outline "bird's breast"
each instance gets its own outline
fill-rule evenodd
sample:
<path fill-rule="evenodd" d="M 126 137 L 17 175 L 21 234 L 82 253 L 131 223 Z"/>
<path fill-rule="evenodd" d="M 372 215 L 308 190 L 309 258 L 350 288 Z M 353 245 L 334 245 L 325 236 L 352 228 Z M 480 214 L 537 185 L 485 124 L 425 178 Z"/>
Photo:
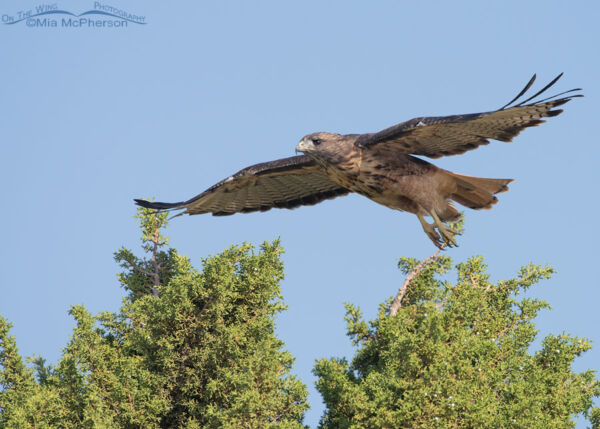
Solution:
<path fill-rule="evenodd" d="M 349 190 L 360 194 L 390 208 L 414 212 L 411 201 L 419 190 L 419 184 L 435 170 L 438 170 L 435 166 L 423 160 L 405 154 L 393 153 L 388 153 L 384 151 L 370 152 L 366 151 L 353 156 L 349 156 L 329 165 L 326 172 L 332 180 Z"/>

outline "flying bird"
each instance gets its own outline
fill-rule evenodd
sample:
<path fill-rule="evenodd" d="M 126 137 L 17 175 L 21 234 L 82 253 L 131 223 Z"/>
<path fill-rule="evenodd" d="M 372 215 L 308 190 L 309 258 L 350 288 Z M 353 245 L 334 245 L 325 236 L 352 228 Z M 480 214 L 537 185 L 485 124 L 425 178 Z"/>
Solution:
<path fill-rule="evenodd" d="M 535 74 L 516 97 L 499 109 L 487 112 L 437 117 L 418 117 L 374 133 L 344 135 L 326 132 L 317 132 L 304 136 L 295 149 L 303 154 L 250 166 L 221 181 L 189 200 L 175 203 L 153 202 L 138 199 L 134 200 L 139 206 L 159 210 L 183 210 L 179 215 L 186 213 L 190 215 L 209 213 L 215 216 L 221 216 L 280 208 L 292 209 L 304 205 L 313 205 L 325 200 L 355 192 L 389 208 L 415 214 L 428 237 L 439 248 L 456 246 L 456 232 L 446 223 L 458 220 L 460 215 L 453 201 L 472 209 L 490 209 L 497 201 L 496 194 L 506 191 L 512 179 L 498 179 L 467 176 L 442 169 L 416 156 L 432 158 L 460 154 L 489 143 L 489 139 L 509 142 L 524 129 L 545 122 L 542 118 L 556 116 L 563 111 L 557 107 L 581 95 L 578 88 L 533 101 L 557 82 L 562 73 L 533 95 L 517 103 L 535 82 Z M 425 216 L 432 217 L 433 224 L 426 221 Z"/>

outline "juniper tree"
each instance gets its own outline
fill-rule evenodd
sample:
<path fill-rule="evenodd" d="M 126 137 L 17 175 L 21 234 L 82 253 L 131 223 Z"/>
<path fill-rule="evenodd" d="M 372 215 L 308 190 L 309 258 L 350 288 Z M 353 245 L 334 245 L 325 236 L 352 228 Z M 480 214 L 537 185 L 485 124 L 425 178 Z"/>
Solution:
<path fill-rule="evenodd" d="M 529 264 L 523 267 L 515 278 L 492 284 L 481 256 L 456 265 L 457 279 L 455 285 L 441 279 L 452 267 L 451 258 L 436 254 L 422 263 L 410 258 L 400 258 L 399 267 L 408 277 L 394 300 L 390 299 L 380 306 L 377 317 L 369 322 L 364 320 L 358 307 L 346 304 L 347 333 L 357 350 L 351 362 L 338 358 L 319 360 L 314 368 L 318 388 L 327 407 L 319 425 L 323 428 L 464 428 L 486 427 L 509 428 L 574 428 L 574 416 L 584 414 L 595 428 L 600 427 L 600 410 L 592 407 L 592 399 L 600 394 L 600 385 L 591 369 L 577 374 L 570 369 L 573 359 L 591 348 L 589 341 L 562 333 L 544 338 L 538 351 L 529 353 L 537 333 L 533 320 L 540 310 L 550 308 L 545 301 L 532 298 L 517 299 L 517 295 L 553 273 L 553 268 Z"/>
<path fill-rule="evenodd" d="M 148 256 L 138 257 L 125 248 L 114 255 L 125 270 L 118 277 L 128 293 L 119 312 L 92 315 L 81 305 L 72 307 L 70 313 L 75 319 L 76 327 L 56 366 L 48 366 L 40 357 L 33 357 L 28 367 L 19 354 L 7 320 L 0 318 L 0 427 L 13 428 L 40 427 L 64 428 L 83 427 L 188 427 L 261 428 L 273 426 L 284 428 L 300 428 L 306 406 L 306 387 L 289 373 L 294 359 L 283 348 L 284 344 L 274 335 L 274 315 L 285 308 L 281 298 L 279 284 L 283 276 L 280 242 L 264 243 L 258 252 L 251 245 L 232 246 L 221 254 L 203 259 L 201 271 L 194 269 L 187 258 L 166 247 L 168 241 L 160 232 L 166 225 L 166 216 L 141 209 L 138 213 L 142 228 L 142 246 Z"/>

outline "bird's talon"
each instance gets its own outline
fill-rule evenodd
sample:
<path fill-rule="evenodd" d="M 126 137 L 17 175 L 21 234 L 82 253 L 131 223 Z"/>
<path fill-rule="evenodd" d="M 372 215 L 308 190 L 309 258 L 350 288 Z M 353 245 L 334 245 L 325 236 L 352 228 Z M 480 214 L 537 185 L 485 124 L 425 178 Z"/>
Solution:
<path fill-rule="evenodd" d="M 457 232 L 448 226 L 441 223 L 437 225 L 439 233 L 444 241 L 448 247 L 458 247 L 457 240 L 456 242 L 455 236 Z"/>

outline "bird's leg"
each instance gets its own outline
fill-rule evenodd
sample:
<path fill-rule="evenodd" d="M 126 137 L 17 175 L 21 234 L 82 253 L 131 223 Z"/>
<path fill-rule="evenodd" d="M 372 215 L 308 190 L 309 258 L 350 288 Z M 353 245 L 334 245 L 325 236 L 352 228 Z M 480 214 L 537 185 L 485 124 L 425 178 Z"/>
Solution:
<path fill-rule="evenodd" d="M 435 226 L 438 230 L 445 244 L 449 247 L 457 247 L 458 245 L 454 237 L 458 233 L 450 227 L 442 222 L 437 215 L 433 209 L 430 213 L 434 221 Z"/>
<path fill-rule="evenodd" d="M 442 245 L 443 243 L 440 236 L 436 230 L 434 225 L 427 222 L 421 214 L 416 214 L 424 230 L 427 235 L 431 240 L 438 248 L 442 249 Z"/>

